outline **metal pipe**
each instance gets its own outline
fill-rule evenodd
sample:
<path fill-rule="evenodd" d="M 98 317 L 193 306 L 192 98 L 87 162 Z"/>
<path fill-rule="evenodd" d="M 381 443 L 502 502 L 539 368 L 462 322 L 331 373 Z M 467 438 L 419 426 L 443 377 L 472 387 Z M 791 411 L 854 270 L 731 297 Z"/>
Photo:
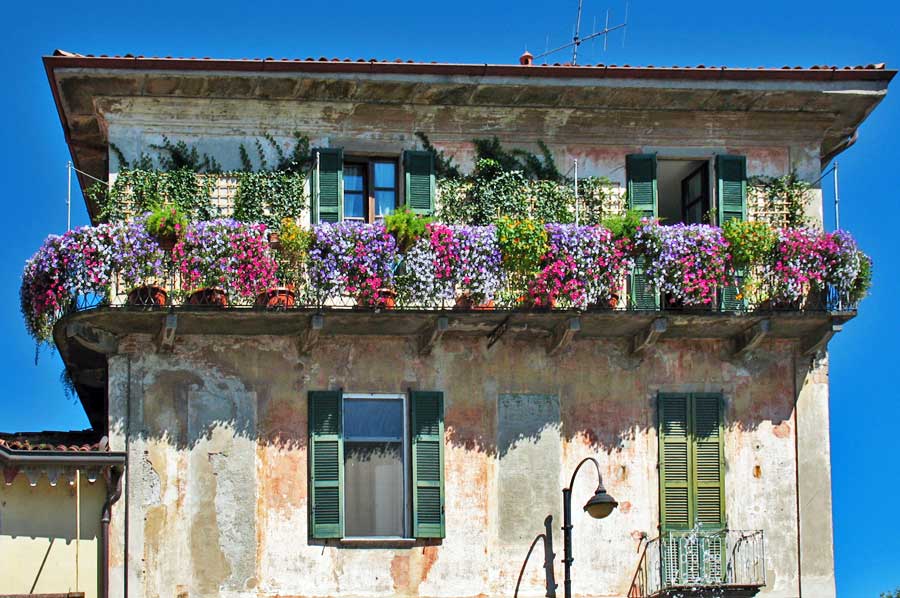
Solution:
<path fill-rule="evenodd" d="M 71 230 L 71 205 L 72 183 L 72 163 L 70 159 L 67 163 L 67 175 L 68 179 L 67 198 L 67 231 Z"/>
<path fill-rule="evenodd" d="M 556 586 L 553 568 L 554 556 L 552 544 L 552 515 L 548 515 L 545 519 L 545 533 L 539 534 L 533 539 L 520 570 L 514 592 L 514 598 L 517 598 L 525 568 L 538 541 L 542 539 L 544 542 L 544 559 L 546 598 L 556 598 Z"/>
<path fill-rule="evenodd" d="M 80 469 L 76 469 L 75 484 L 76 509 L 75 518 L 76 522 L 75 541 L 75 592 L 79 592 L 79 578 L 80 556 L 80 538 L 81 534 L 80 513 Z"/>
<path fill-rule="evenodd" d="M 577 158 L 574 162 L 574 181 L 575 221 L 575 225 L 578 226 L 579 224 L 579 206 L 578 183 L 578 163 Z"/>
<path fill-rule="evenodd" d="M 100 540 L 102 544 L 101 548 L 100 583 L 100 598 L 109 598 L 109 529 L 111 518 L 111 509 L 121 496 L 122 490 L 121 486 L 122 470 L 116 467 L 109 469 L 105 476 L 106 488 L 106 497 L 101 512 L 101 531 Z"/>
<path fill-rule="evenodd" d="M 839 194 L 839 185 L 838 162 L 835 160 L 833 167 L 834 202 L 835 216 L 835 228 L 836 230 L 840 229 L 840 212 L 839 205 L 840 201 Z"/>

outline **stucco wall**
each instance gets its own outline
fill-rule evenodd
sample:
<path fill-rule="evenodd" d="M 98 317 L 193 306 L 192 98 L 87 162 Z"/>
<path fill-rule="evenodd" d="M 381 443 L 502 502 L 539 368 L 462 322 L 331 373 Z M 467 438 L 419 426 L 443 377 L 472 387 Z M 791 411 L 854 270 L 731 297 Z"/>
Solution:
<path fill-rule="evenodd" d="M 96 598 L 98 594 L 98 541 L 100 530 L 100 513 L 105 497 L 105 486 L 101 479 L 90 485 L 83 477 L 80 487 L 81 501 L 81 527 L 78 545 L 78 583 L 76 587 L 76 489 L 61 479 L 54 488 L 45 478 L 39 479 L 37 485 L 31 486 L 24 474 L 18 474 L 11 485 L 0 484 L 0 594 L 59 593 L 83 591 L 86 598 Z"/>
<path fill-rule="evenodd" d="M 658 516 L 656 393 L 670 391 L 722 392 L 726 402 L 726 502 L 729 528 L 766 530 L 768 596 L 798 596 L 798 503 L 794 404 L 808 367 L 787 342 L 770 341 L 747 358 L 732 358 L 728 343 L 713 341 L 660 341 L 641 359 L 628 357 L 624 341 L 577 340 L 558 356 L 548 357 L 542 343 L 511 337 L 487 350 L 485 339 L 445 337 L 429 357 L 419 357 L 412 340 L 374 337 L 323 338 L 310 355 L 298 355 L 295 337 L 181 337 L 173 354 L 158 354 L 149 338 L 132 335 L 110 360 L 111 449 L 127 450 L 128 554 L 116 543 L 126 520 L 121 504 L 114 507 L 113 596 L 127 571 L 130 597 L 238 595 L 289 596 L 509 596 L 531 536 L 541 531 L 545 515 L 560 513 L 558 492 L 581 457 L 597 456 L 609 491 L 622 505 L 605 521 L 590 520 L 577 506 L 594 491 L 593 473 L 586 470 L 575 485 L 574 588 L 578 596 L 620 596 L 626 593 L 637 563 L 640 533 L 656 536 Z M 409 548 L 353 548 L 307 539 L 307 390 L 331 388 L 365 392 L 405 392 L 410 388 L 443 390 L 446 410 L 446 539 Z M 827 588 L 831 541 L 830 524 L 804 530 L 806 544 L 824 548 L 806 553 L 803 566 L 818 570 Z M 529 566 L 524 595 L 543 595 L 539 555 Z M 804 484 L 828 484 L 828 464 L 817 459 Z M 817 411 L 802 426 L 827 430 L 827 412 Z M 806 440 L 805 452 L 824 451 L 822 434 Z M 522 478 L 530 472 L 531 488 L 523 494 Z M 817 514 L 830 523 L 830 511 Z"/>

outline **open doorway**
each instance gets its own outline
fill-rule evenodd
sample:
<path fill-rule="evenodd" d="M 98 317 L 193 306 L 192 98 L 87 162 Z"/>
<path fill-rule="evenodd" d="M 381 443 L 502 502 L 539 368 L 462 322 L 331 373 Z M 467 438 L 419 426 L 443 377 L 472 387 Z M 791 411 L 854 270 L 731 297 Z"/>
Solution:
<path fill-rule="evenodd" d="M 658 215 L 662 224 L 673 224 L 681 222 L 690 224 L 709 223 L 711 210 L 710 165 L 709 160 L 667 159 L 658 159 Z"/>

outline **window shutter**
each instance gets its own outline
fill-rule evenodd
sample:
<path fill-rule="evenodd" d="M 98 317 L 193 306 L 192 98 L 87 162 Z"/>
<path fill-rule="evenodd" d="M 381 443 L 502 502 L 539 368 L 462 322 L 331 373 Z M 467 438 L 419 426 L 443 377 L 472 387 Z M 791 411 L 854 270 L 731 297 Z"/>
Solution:
<path fill-rule="evenodd" d="M 342 391 L 310 391 L 309 396 L 308 414 L 310 440 L 309 444 L 310 498 L 310 529 L 312 538 L 340 538 L 343 534 L 343 446 L 342 423 Z"/>
<path fill-rule="evenodd" d="M 413 535 L 417 538 L 441 538 L 445 537 L 444 488 L 444 427 L 443 394 L 438 392 L 411 391 L 411 435 L 413 486 Z"/>
<path fill-rule="evenodd" d="M 659 415 L 659 463 L 661 528 L 663 532 L 678 530 L 689 530 L 692 526 L 692 507 L 690 497 L 690 432 L 689 395 L 659 395 L 658 401 Z"/>
<path fill-rule="evenodd" d="M 655 218 L 658 212 L 657 183 L 657 162 L 655 154 L 631 154 L 626 156 L 627 195 L 629 209 L 640 211 L 642 216 L 648 218 Z"/>
<path fill-rule="evenodd" d="M 627 200 L 629 209 L 639 211 L 642 217 L 655 218 L 658 212 L 657 181 L 657 163 L 656 156 L 652 154 L 631 154 L 626 156 Z M 658 293 L 649 282 L 644 272 L 645 266 L 642 259 L 638 258 L 630 278 L 630 298 L 634 309 L 655 310 L 659 308 L 659 298 Z"/>
<path fill-rule="evenodd" d="M 745 156 L 729 155 L 717 155 L 716 160 L 718 207 L 717 213 L 720 226 L 729 220 L 735 218 L 743 221 L 746 217 L 746 196 L 747 192 L 746 169 L 746 160 Z"/>
<path fill-rule="evenodd" d="M 416 214 L 429 215 L 434 211 L 435 182 L 434 162 L 432 153 L 427 151 L 404 151 L 405 186 L 405 199 L 407 207 Z"/>
<path fill-rule="evenodd" d="M 343 152 L 341 148 L 318 148 L 313 151 L 314 158 L 318 155 L 318 166 L 314 163 L 312 171 L 311 187 L 312 205 L 311 216 L 313 224 L 324 222 L 338 222 L 342 220 L 343 206 Z"/>
<path fill-rule="evenodd" d="M 727 155 L 718 155 L 716 161 L 718 207 L 717 212 L 718 222 L 720 226 L 729 220 L 734 219 L 742 221 L 746 219 L 746 198 L 747 192 L 746 169 L 746 160 L 745 156 Z M 721 290 L 720 309 L 724 311 L 742 311 L 745 306 L 744 300 L 738 298 L 739 289 L 734 286 L 727 286 Z M 734 272 L 740 284 L 746 272 L 741 271 Z"/>
<path fill-rule="evenodd" d="M 693 507 L 696 524 L 705 529 L 721 529 L 725 527 L 724 506 L 724 475 L 723 442 L 721 408 L 721 398 L 717 395 L 693 395 L 692 424 L 692 448 L 694 499 Z"/>

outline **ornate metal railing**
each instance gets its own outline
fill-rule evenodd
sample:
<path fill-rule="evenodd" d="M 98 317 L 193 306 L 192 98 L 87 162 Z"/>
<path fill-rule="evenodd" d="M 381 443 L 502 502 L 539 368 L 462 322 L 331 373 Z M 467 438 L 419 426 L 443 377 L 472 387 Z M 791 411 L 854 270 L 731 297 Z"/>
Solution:
<path fill-rule="evenodd" d="M 716 532 L 671 532 L 649 541 L 642 552 L 629 592 L 629 598 L 646 598 L 658 595 L 669 590 L 684 590 L 723 587 L 759 588 L 766 584 L 764 531 L 725 530 Z"/>

